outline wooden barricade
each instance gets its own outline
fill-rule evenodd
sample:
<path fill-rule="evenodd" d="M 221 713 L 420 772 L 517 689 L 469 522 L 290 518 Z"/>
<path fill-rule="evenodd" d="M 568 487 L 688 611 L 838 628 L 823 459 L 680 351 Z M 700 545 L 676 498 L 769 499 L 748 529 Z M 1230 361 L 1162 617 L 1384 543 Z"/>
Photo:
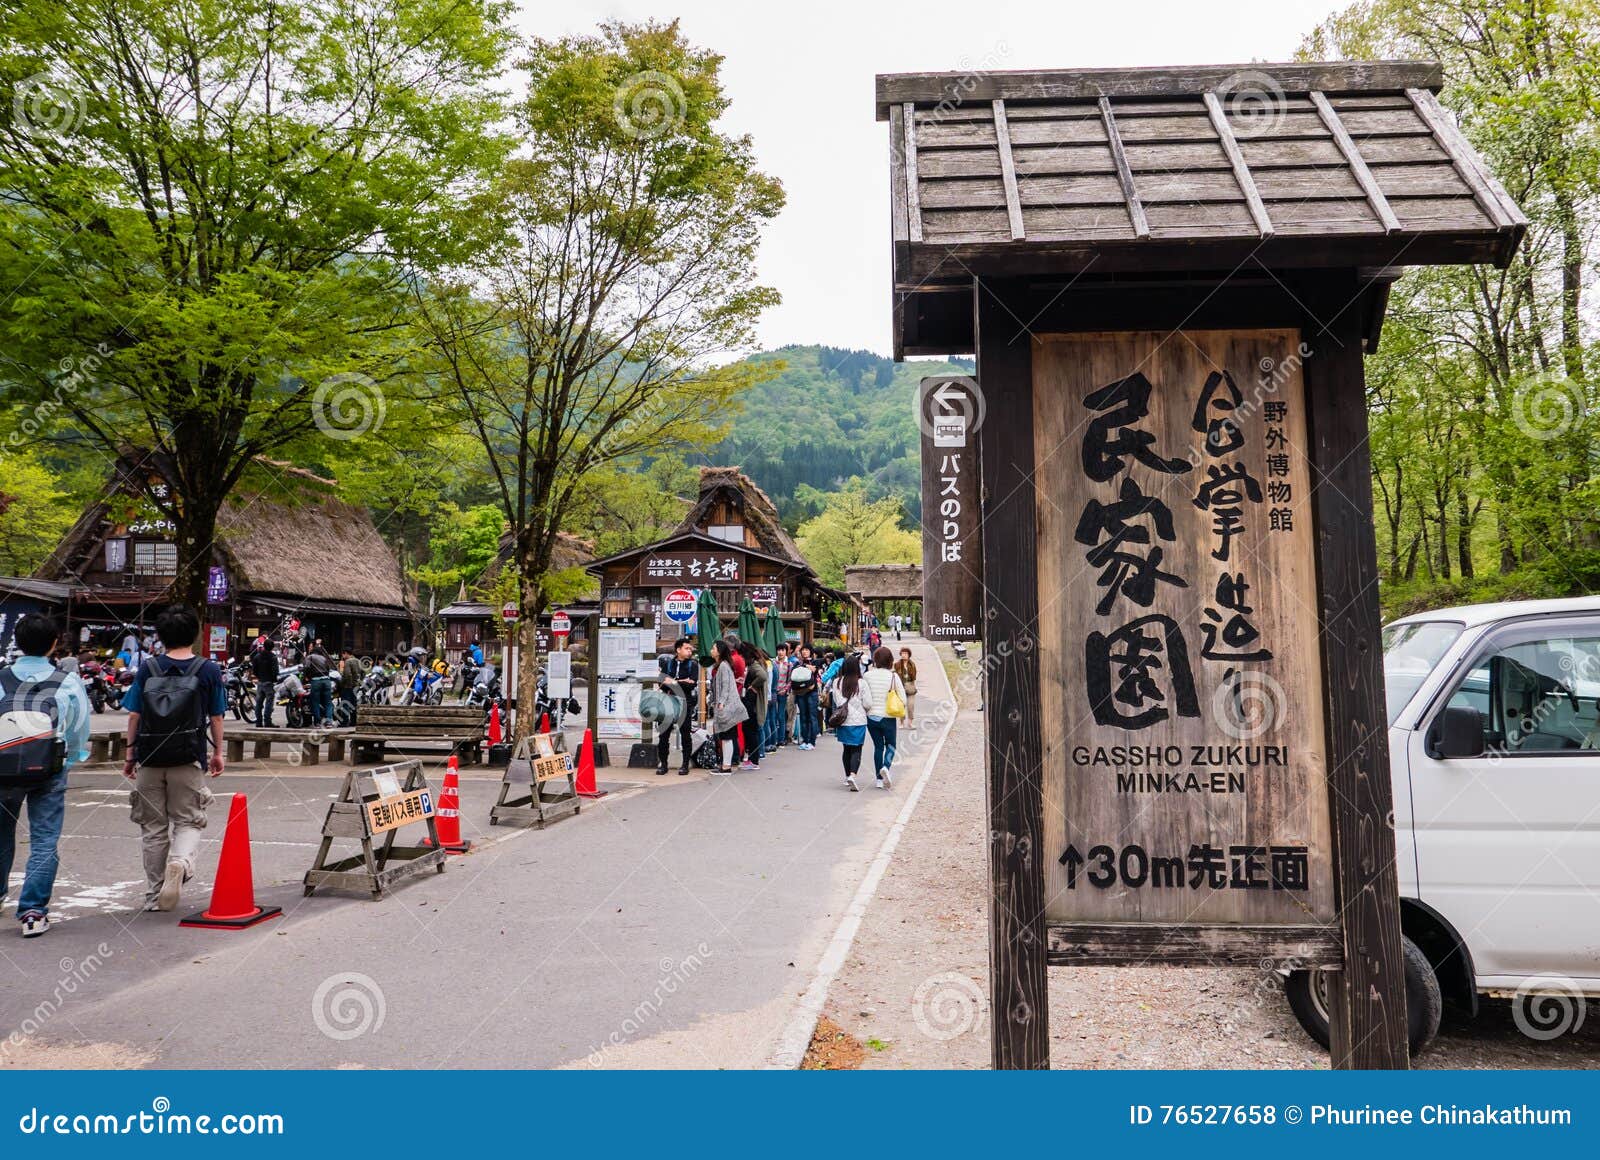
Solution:
<path fill-rule="evenodd" d="M 568 815 L 580 813 L 580 800 L 576 792 L 574 756 L 566 751 L 563 735 L 556 733 L 525 738 L 517 744 L 503 777 L 499 799 L 491 810 L 490 824 L 495 825 L 504 820 L 527 823 L 539 828 Z"/>
<path fill-rule="evenodd" d="M 395 883 L 431 868 L 443 874 L 448 854 L 439 842 L 435 821 L 434 795 L 423 774 L 420 761 L 413 760 L 391 765 L 348 771 L 339 797 L 329 807 L 317 855 L 304 880 L 304 893 L 309 897 L 318 886 L 369 891 L 374 898 L 381 898 Z M 412 823 L 425 823 L 431 846 L 396 846 L 398 829 Z M 359 840 L 361 853 L 328 862 L 334 839 Z"/>

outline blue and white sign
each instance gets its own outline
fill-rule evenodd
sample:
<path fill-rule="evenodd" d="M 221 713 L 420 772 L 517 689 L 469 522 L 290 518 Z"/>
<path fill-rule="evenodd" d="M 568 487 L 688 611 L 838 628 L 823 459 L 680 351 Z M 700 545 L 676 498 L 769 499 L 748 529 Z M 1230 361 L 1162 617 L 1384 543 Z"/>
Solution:
<path fill-rule="evenodd" d="M 694 619 L 697 599 L 696 593 L 690 590 L 679 588 L 667 593 L 663 601 L 663 611 L 670 621 L 680 624 L 686 624 Z"/>

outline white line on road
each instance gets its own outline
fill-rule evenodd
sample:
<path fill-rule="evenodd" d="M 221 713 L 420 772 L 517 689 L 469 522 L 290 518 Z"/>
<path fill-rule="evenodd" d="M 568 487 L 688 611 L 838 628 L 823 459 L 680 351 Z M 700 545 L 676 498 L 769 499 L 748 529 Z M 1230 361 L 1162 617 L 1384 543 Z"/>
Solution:
<path fill-rule="evenodd" d="M 952 710 L 917 782 L 908 796 L 821 958 L 811 983 L 798 1002 L 775 1047 L 764 1065 L 765 1069 L 794 1069 L 800 1066 L 812 1039 L 832 983 L 844 965 L 864 916 L 886 871 L 913 812 L 934 770 L 945 743 L 958 715 L 952 690 Z"/>

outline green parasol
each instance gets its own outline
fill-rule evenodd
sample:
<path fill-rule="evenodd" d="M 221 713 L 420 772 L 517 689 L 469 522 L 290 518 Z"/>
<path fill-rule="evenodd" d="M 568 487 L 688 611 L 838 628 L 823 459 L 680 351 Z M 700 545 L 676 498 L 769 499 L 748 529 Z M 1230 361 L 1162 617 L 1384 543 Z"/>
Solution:
<path fill-rule="evenodd" d="M 741 603 L 738 615 L 737 630 L 740 640 L 759 646 L 761 645 L 761 629 L 753 603 L 747 595 Z"/>
<path fill-rule="evenodd" d="M 721 634 L 721 627 L 714 594 L 710 587 L 700 589 L 696 605 L 696 650 L 700 664 L 708 664 L 712 656 L 712 644 Z"/>
<path fill-rule="evenodd" d="M 775 656 L 779 644 L 784 642 L 786 638 L 783 624 L 775 603 L 769 607 L 765 618 L 763 622 L 762 647 L 770 656 Z"/>

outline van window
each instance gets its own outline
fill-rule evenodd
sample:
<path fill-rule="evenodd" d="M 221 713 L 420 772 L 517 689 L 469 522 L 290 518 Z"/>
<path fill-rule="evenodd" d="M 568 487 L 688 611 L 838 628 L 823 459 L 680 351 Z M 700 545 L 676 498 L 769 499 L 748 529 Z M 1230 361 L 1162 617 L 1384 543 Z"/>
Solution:
<path fill-rule="evenodd" d="M 1477 660 L 1451 695 L 1449 705 L 1475 708 L 1483 714 L 1485 751 L 1505 753 L 1563 752 L 1588 753 L 1600 750 L 1600 637 L 1563 637 L 1518 642 L 1494 648 Z"/>
<path fill-rule="evenodd" d="M 1420 686 L 1464 629 L 1462 623 L 1451 621 L 1423 621 L 1389 625 L 1383 630 L 1384 668 L 1388 721 L 1391 726 Z"/>

